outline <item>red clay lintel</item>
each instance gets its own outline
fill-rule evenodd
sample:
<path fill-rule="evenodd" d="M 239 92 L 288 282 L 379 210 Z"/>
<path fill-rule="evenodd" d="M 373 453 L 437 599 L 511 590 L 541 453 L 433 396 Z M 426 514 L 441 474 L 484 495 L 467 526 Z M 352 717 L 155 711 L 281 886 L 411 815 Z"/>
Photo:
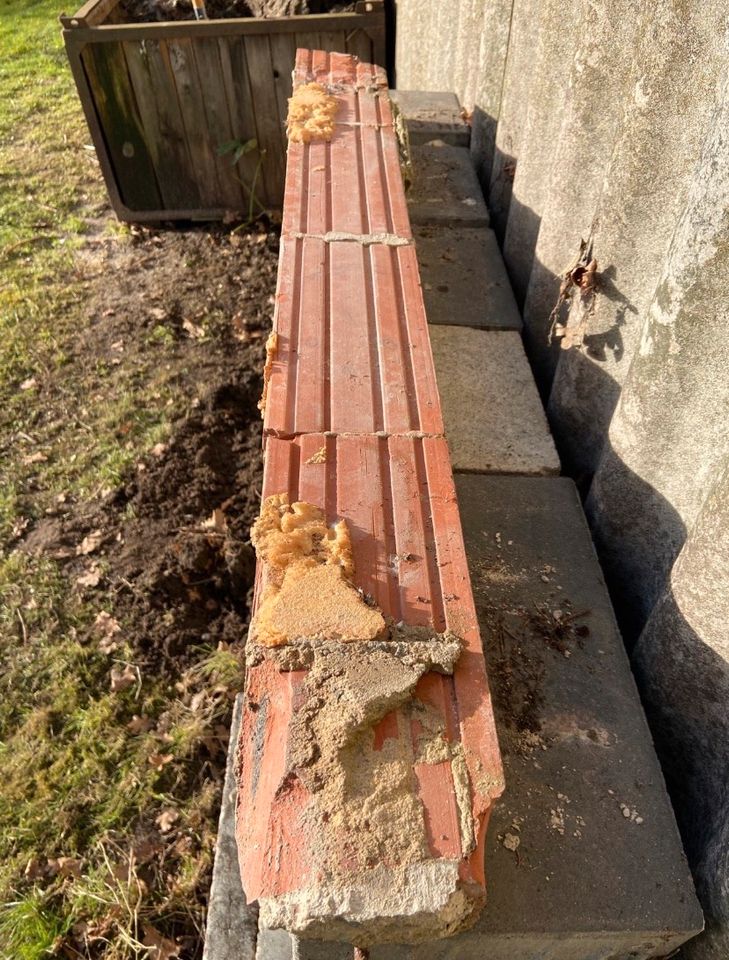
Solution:
<path fill-rule="evenodd" d="M 345 520 L 352 547 L 357 602 L 380 609 L 388 628 L 381 639 L 345 643 L 306 637 L 266 649 L 249 640 L 245 706 L 239 750 L 238 846 L 246 898 L 258 901 L 262 925 L 284 927 L 299 936 L 350 941 L 358 945 L 444 936 L 476 918 L 485 897 L 483 845 L 491 804 L 503 789 L 502 769 L 435 378 L 394 133 L 389 124 L 361 125 L 363 111 L 386 117 L 384 73 L 349 56 L 299 50 L 293 85 L 314 81 L 326 85 L 344 104 L 331 143 L 290 144 L 275 323 L 276 338 L 265 413 L 264 499 L 277 494 L 321 508 L 329 524 Z M 267 573 L 259 564 L 253 614 L 259 610 Z M 326 721 L 330 727 L 324 740 L 304 736 Z"/>

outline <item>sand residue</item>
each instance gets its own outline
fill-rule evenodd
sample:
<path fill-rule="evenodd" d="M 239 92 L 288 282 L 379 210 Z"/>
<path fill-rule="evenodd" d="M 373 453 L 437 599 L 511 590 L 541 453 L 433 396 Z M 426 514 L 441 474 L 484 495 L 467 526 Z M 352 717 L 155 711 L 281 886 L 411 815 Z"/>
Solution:
<path fill-rule="evenodd" d="M 312 82 L 298 87 L 288 102 L 287 133 L 290 141 L 296 143 L 307 143 L 313 141 L 331 141 L 334 129 L 334 119 L 338 106 L 336 98 L 327 93 L 326 88 L 318 83 Z"/>
<path fill-rule="evenodd" d="M 460 640 L 452 638 L 415 643 L 409 658 L 399 656 L 397 643 L 377 642 L 358 645 L 353 653 L 336 642 L 313 645 L 313 659 L 304 684 L 305 698 L 297 709 L 290 725 L 288 759 L 290 768 L 312 794 L 305 815 L 311 841 L 311 853 L 321 874 L 333 883 L 350 881 L 353 873 L 383 864 L 397 868 L 430 859 L 423 810 L 413 769 L 416 762 L 426 762 L 428 754 L 443 759 L 444 724 L 431 719 L 424 724 L 427 708 L 412 696 L 419 679 L 433 668 L 451 674 L 461 652 Z M 377 743 L 375 727 L 389 713 L 397 729 Z M 415 747 L 412 734 L 413 719 L 419 720 L 419 744 Z M 428 747 L 433 739 L 442 749 Z"/>
<path fill-rule="evenodd" d="M 298 638 L 341 641 L 372 640 L 384 634 L 386 626 L 381 612 L 367 602 L 352 583 L 354 565 L 348 528 L 344 519 L 332 526 L 327 524 L 322 509 L 304 501 L 289 505 L 287 494 L 268 497 L 252 530 L 251 538 L 259 558 L 265 566 L 266 582 L 262 600 L 251 625 L 251 640 L 263 646 L 280 646 Z"/>

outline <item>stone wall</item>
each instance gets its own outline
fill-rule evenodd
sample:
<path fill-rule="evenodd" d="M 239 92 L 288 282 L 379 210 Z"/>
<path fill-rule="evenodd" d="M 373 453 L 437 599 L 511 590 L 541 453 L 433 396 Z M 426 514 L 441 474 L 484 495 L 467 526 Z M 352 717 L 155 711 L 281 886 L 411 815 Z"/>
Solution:
<path fill-rule="evenodd" d="M 729 466 L 729 61 L 727 43 L 729 8 L 725 2 L 673 0 L 636 5 L 625 0 L 454 0 L 450 3 L 397 0 L 397 85 L 402 89 L 454 90 L 472 113 L 472 151 L 525 323 L 525 339 L 566 469 L 577 478 L 641 688 L 707 917 L 707 932 L 686 951 L 694 958 L 729 956 Z M 577 261 L 583 239 L 597 263 L 597 284 L 578 288 L 555 314 L 563 274 Z"/>

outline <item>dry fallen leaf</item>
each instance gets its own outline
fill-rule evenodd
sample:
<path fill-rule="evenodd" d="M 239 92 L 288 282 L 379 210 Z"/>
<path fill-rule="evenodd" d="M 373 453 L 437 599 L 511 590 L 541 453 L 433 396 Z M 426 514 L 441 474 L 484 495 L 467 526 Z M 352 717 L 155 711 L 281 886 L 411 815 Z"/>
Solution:
<path fill-rule="evenodd" d="M 81 866 L 82 862 L 80 859 L 68 857 L 61 857 L 57 858 L 49 858 L 47 862 L 47 869 L 51 876 L 59 875 L 63 877 L 75 877 L 77 878 L 81 876 Z"/>
<path fill-rule="evenodd" d="M 153 927 L 147 923 L 143 923 L 143 929 L 144 935 L 143 946 L 150 948 L 148 956 L 149 960 L 172 960 L 179 957 L 181 946 L 161 934 Z"/>
<path fill-rule="evenodd" d="M 132 719 L 127 725 L 127 729 L 134 735 L 141 734 L 147 732 L 152 728 L 153 724 L 152 720 L 148 717 L 144 716 L 139 716 L 135 714 Z"/>
<path fill-rule="evenodd" d="M 114 638 L 121 630 L 119 622 L 106 611 L 102 611 L 98 614 L 94 624 L 94 630 L 96 635 L 100 637 L 99 650 L 103 653 L 109 654 L 117 648 L 117 643 Z"/>
<path fill-rule="evenodd" d="M 106 611 L 100 611 L 94 622 L 94 629 L 98 636 L 110 637 L 120 632 L 121 628 L 117 620 Z"/>
<path fill-rule="evenodd" d="M 136 863 L 141 864 L 147 863 L 164 850 L 164 844 L 158 839 L 148 837 L 144 837 L 135 841 L 132 846 L 130 852 L 133 859 Z"/>
<path fill-rule="evenodd" d="M 23 457 L 22 462 L 25 465 L 33 465 L 31 464 L 46 462 L 48 459 L 47 455 L 39 451 L 34 453 L 27 456 Z"/>
<path fill-rule="evenodd" d="M 224 513 L 222 509 L 216 507 L 209 518 L 201 523 L 202 528 L 222 534 L 227 533 L 227 521 Z"/>
<path fill-rule="evenodd" d="M 94 587 L 98 585 L 101 579 L 101 571 L 97 565 L 93 565 L 87 569 L 85 573 L 76 578 L 76 583 L 81 586 Z"/>
<path fill-rule="evenodd" d="M 166 452 L 168 448 L 168 444 L 160 442 L 154 445 L 151 450 L 151 454 L 156 457 L 162 457 Z"/>
<path fill-rule="evenodd" d="M 148 756 L 148 761 L 158 772 L 162 770 L 165 765 L 171 762 L 174 758 L 174 754 L 167 754 L 153 753 Z"/>
<path fill-rule="evenodd" d="M 179 812 L 173 808 L 165 808 L 155 820 L 162 834 L 170 831 L 179 818 Z"/>
<path fill-rule="evenodd" d="M 87 535 L 77 547 L 76 550 L 77 555 L 87 555 L 98 549 L 104 539 L 104 535 L 101 530 L 96 530 Z"/>
<path fill-rule="evenodd" d="M 182 323 L 183 330 L 193 339 L 200 339 L 205 336 L 205 332 L 204 328 L 185 318 Z"/>
<path fill-rule="evenodd" d="M 167 312 L 164 308 L 156 307 L 152 307 L 149 311 L 149 316 L 156 320 L 164 320 L 167 316 Z"/>
<path fill-rule="evenodd" d="M 130 664 L 125 664 L 124 668 L 117 666 L 113 667 L 110 674 L 111 693 L 122 692 L 137 682 L 138 676 L 136 669 Z"/>
<path fill-rule="evenodd" d="M 42 877 L 46 871 L 46 866 L 38 858 L 33 858 L 29 860 L 24 872 L 25 877 L 32 882 L 33 881 Z"/>

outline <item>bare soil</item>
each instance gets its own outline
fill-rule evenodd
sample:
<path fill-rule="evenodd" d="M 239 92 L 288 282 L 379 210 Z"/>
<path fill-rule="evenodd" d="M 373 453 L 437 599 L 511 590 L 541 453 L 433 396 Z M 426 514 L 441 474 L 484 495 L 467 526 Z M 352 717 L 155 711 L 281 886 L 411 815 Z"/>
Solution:
<path fill-rule="evenodd" d="M 90 240 L 81 255 L 84 272 L 93 278 L 82 311 L 87 315 L 58 381 L 45 383 L 44 417 L 51 421 L 63 415 L 63 377 L 89 371 L 89 403 L 100 401 L 93 393 L 100 374 L 121 392 L 149 369 L 150 357 L 158 357 L 181 408 L 172 420 L 169 437 L 139 457 L 118 486 L 91 500 L 77 501 L 72 494 L 51 508 L 37 509 L 42 492 L 29 483 L 21 506 L 26 516 L 42 516 L 23 530 L 14 548 L 52 560 L 71 591 L 80 591 L 94 607 L 110 610 L 132 652 L 128 657 L 141 677 L 167 682 L 172 701 L 193 712 L 203 697 L 216 699 L 214 735 L 201 738 L 188 762 L 162 784 L 180 805 L 212 784 L 218 797 L 224 769 L 229 709 L 237 689 L 179 680 L 200 660 L 202 648 L 221 648 L 241 658 L 251 602 L 255 558 L 248 534 L 260 506 L 261 424 L 257 403 L 261 392 L 266 337 L 271 327 L 279 235 L 273 228 L 257 227 L 238 235 L 225 229 L 161 230 L 134 228 L 130 242 L 104 236 Z M 168 955 L 190 959 L 200 957 L 217 813 L 211 808 L 206 820 L 192 831 L 179 820 L 161 836 L 158 819 L 141 817 L 113 839 L 119 849 L 154 851 L 129 862 L 138 869 L 150 901 L 163 902 L 175 877 L 177 848 L 189 855 L 199 849 L 203 865 L 185 913 L 154 923 L 176 951 Z M 106 928 L 77 922 L 60 944 L 69 956 L 103 957 Z M 166 705 L 147 722 L 164 737 Z M 128 425 L 120 421 L 116 433 L 123 447 Z"/>

